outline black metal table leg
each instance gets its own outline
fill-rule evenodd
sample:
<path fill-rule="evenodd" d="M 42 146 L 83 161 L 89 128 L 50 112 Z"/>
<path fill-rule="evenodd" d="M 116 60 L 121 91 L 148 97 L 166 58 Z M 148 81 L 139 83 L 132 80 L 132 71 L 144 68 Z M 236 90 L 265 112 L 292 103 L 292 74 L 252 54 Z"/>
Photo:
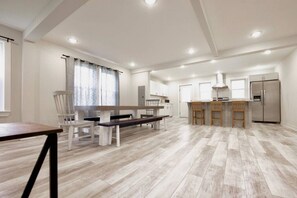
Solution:
<path fill-rule="evenodd" d="M 49 135 L 50 141 L 50 169 L 49 167 L 50 175 L 50 196 L 51 198 L 58 197 L 58 176 L 57 178 L 58 173 L 57 158 L 58 160 L 57 153 L 57 134 L 51 134 Z"/>
<path fill-rule="evenodd" d="M 53 198 L 57 198 L 58 196 L 58 188 L 57 169 L 57 135 L 56 133 L 52 134 L 49 134 L 45 142 L 37 160 L 30 177 L 27 183 L 21 198 L 28 198 L 34 185 L 37 177 L 39 173 L 45 158 L 48 150 L 50 150 L 50 165 L 49 169 L 50 173 L 50 197 Z"/>

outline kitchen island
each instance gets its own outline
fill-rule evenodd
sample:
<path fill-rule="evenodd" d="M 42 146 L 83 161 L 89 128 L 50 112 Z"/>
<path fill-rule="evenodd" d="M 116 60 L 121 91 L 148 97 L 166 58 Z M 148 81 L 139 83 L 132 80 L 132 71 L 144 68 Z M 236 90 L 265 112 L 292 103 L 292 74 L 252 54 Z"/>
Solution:
<path fill-rule="evenodd" d="M 246 102 L 245 117 L 246 118 L 245 122 L 247 129 L 251 124 L 252 120 L 251 103 L 253 101 L 249 100 L 229 100 L 227 101 L 222 101 L 223 103 L 223 127 L 232 127 L 232 101 L 244 101 Z M 205 125 L 210 125 L 210 105 L 211 101 L 190 101 L 192 102 L 188 102 L 188 123 L 191 124 L 192 124 L 192 103 L 195 102 L 202 102 L 204 103 L 205 117 Z M 236 123 L 236 126 L 242 126 L 242 122 L 241 124 L 238 120 Z M 238 114 L 234 115 L 237 117 L 243 115 Z"/>

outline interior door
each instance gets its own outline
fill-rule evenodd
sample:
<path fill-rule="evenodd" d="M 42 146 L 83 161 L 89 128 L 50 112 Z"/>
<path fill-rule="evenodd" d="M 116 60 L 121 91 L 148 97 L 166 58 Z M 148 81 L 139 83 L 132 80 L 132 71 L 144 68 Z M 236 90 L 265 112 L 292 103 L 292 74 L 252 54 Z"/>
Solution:
<path fill-rule="evenodd" d="M 264 97 L 264 121 L 267 122 L 280 122 L 280 83 L 277 79 L 277 81 L 265 81 L 264 84 L 264 91 L 263 89 Z"/>
<path fill-rule="evenodd" d="M 187 102 L 190 102 L 192 98 L 192 85 L 180 85 L 179 90 L 179 117 L 186 118 L 188 117 L 188 106 Z"/>
<path fill-rule="evenodd" d="M 251 94 L 253 102 L 252 103 L 252 121 L 258 121 L 262 122 L 264 121 L 263 116 L 264 116 L 263 107 L 263 82 L 252 82 L 251 85 Z"/>

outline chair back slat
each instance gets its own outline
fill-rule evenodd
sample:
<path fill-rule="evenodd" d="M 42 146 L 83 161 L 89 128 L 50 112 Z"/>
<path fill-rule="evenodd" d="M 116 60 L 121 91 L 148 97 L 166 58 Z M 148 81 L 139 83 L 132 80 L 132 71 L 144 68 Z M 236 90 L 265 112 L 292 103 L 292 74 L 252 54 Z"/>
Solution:
<path fill-rule="evenodd" d="M 204 103 L 202 102 L 192 102 L 191 105 L 193 111 L 197 110 L 201 110 L 200 111 L 204 109 Z"/>
<path fill-rule="evenodd" d="M 73 99 L 73 93 L 70 91 L 57 91 L 52 95 L 54 95 L 54 99 L 56 106 L 56 108 L 58 115 L 59 124 L 69 124 L 74 122 L 75 120 L 75 115 Z"/>
<path fill-rule="evenodd" d="M 245 101 L 232 101 L 232 110 L 235 111 L 245 111 L 246 103 Z"/>
<path fill-rule="evenodd" d="M 211 109 L 211 111 L 222 111 L 223 105 L 222 101 L 213 101 L 210 103 Z"/>
<path fill-rule="evenodd" d="M 149 99 L 151 100 L 146 100 L 146 104 L 144 105 L 149 106 L 159 106 L 159 99 L 154 99 L 156 100 L 153 99 Z M 153 115 L 154 110 L 152 109 L 147 109 L 146 112 L 147 115 Z"/>

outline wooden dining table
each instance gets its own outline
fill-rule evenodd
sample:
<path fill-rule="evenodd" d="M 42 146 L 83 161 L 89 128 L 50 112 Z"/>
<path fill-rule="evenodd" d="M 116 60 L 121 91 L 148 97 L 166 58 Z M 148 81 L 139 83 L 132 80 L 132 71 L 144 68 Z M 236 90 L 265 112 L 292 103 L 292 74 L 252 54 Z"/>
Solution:
<path fill-rule="evenodd" d="M 78 119 L 82 119 L 91 112 L 96 112 L 97 115 L 100 116 L 100 123 L 109 122 L 111 113 L 112 112 L 114 111 L 129 110 L 133 111 L 133 118 L 137 118 L 139 115 L 138 111 L 143 110 L 153 110 L 153 114 L 154 116 L 158 116 L 159 114 L 159 110 L 164 108 L 164 106 L 75 106 L 75 110 L 77 111 Z M 110 128 L 104 127 L 100 127 L 99 130 L 99 145 L 103 146 L 111 144 L 111 138 L 112 132 L 111 134 Z M 160 122 L 158 122 L 154 125 L 154 129 L 157 130 L 160 128 Z"/>
<path fill-rule="evenodd" d="M 61 133 L 63 131 L 62 129 L 34 123 L 0 123 L 0 142 L 3 141 L 13 140 L 43 135 L 47 135 L 47 138 L 42 149 L 34 167 L 30 177 L 23 192 L 22 197 L 29 197 L 31 191 L 41 168 L 48 151 L 49 149 L 49 168 L 50 176 L 49 174 L 50 183 L 49 181 L 50 187 L 50 198 L 58 198 L 58 167 L 57 144 L 57 133 Z"/>

